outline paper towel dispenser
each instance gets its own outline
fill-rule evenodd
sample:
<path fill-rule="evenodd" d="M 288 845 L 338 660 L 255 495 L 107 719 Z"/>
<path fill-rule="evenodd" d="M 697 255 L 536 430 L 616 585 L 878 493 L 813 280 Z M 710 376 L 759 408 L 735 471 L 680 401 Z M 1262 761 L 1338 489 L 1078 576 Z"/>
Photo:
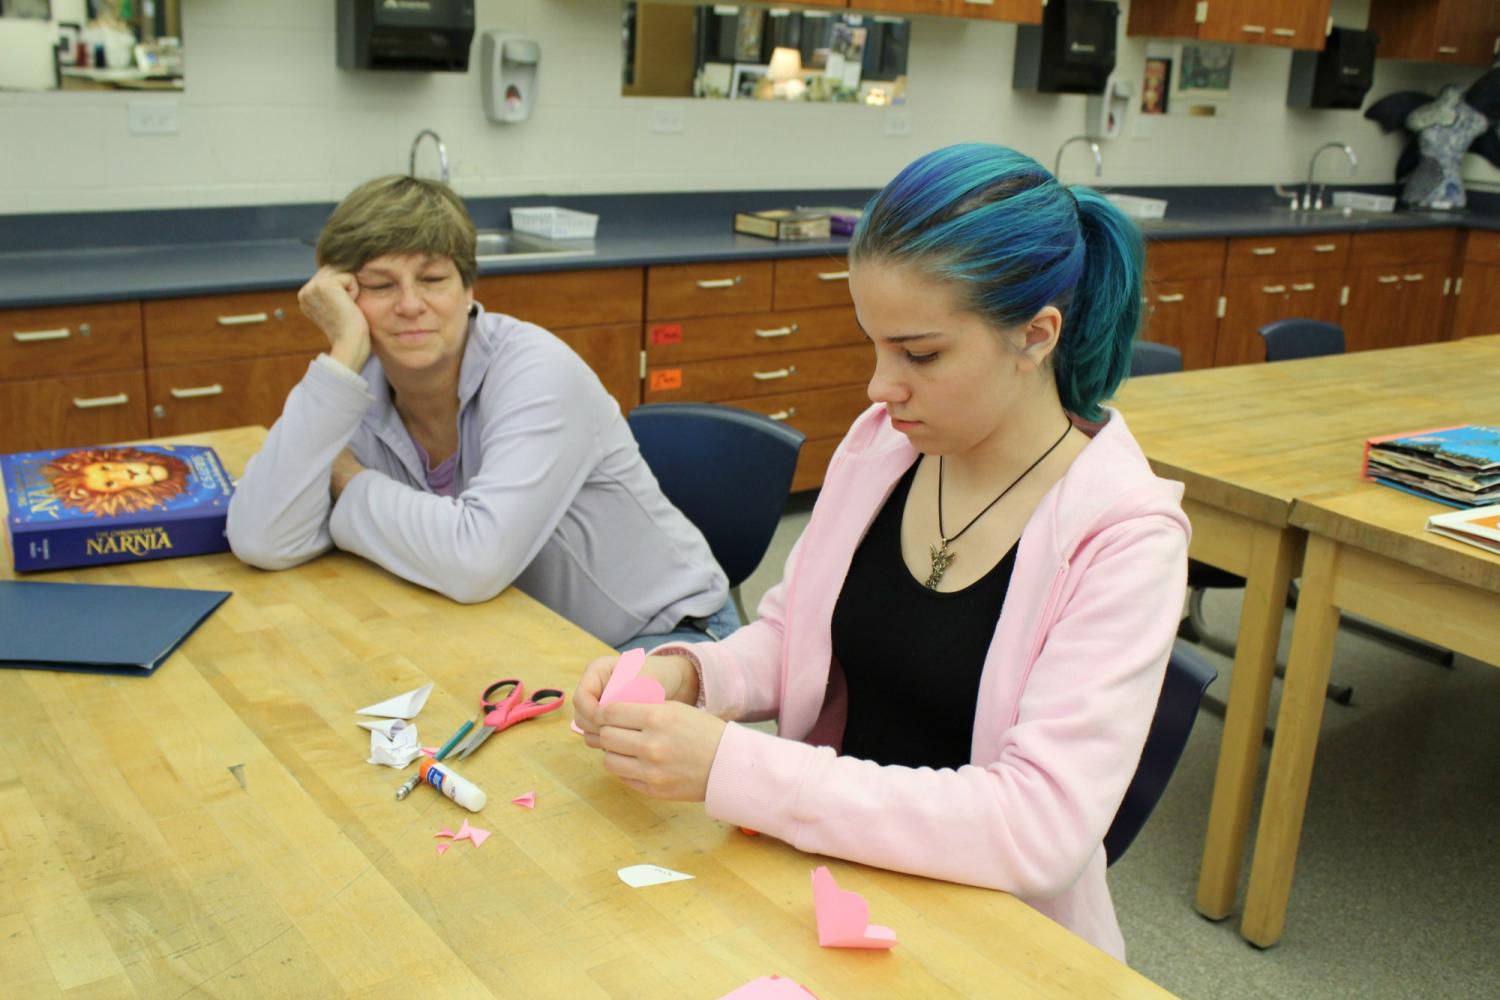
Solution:
<path fill-rule="evenodd" d="M 468 67 L 470 49 L 475 27 L 474 0 L 338 0 L 337 19 L 337 61 L 340 68 L 350 69 L 466 72 Z"/>
<path fill-rule="evenodd" d="M 1044 6 L 1042 25 L 1020 25 L 1017 32 L 1013 79 L 1014 89 L 1056 93 L 1103 94 L 1108 78 L 1115 68 L 1119 6 L 1112 0 L 1052 0 Z"/>
<path fill-rule="evenodd" d="M 1293 51 L 1287 102 L 1288 107 L 1359 109 L 1373 81 L 1378 36 L 1374 32 L 1334 27 L 1327 37 L 1323 51 Z"/>

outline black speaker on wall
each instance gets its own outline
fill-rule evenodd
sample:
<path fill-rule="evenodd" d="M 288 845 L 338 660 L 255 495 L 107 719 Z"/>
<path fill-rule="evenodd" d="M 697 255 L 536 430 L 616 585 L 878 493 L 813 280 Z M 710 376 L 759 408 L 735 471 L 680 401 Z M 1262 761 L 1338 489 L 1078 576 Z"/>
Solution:
<path fill-rule="evenodd" d="M 1336 27 L 1328 34 L 1324 51 L 1294 51 L 1290 73 L 1287 103 L 1289 107 L 1359 109 L 1372 84 L 1379 36 L 1374 32 Z"/>
<path fill-rule="evenodd" d="M 1102 94 L 1116 61 L 1119 6 L 1112 0 L 1051 0 L 1043 9 L 1042 25 L 1023 25 L 1018 28 L 1013 79 L 1014 89 L 1054 93 Z"/>

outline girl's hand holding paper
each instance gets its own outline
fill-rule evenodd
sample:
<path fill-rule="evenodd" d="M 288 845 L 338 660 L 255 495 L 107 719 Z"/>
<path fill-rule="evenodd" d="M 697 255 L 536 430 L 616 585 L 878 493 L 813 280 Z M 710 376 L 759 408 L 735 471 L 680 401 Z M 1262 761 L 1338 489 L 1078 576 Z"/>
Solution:
<path fill-rule="evenodd" d="M 665 700 L 696 704 L 699 695 L 697 674 L 688 658 L 677 656 L 646 656 L 643 650 L 635 649 L 621 655 L 598 658 L 588 665 L 575 692 L 573 730 L 583 736 L 590 747 L 600 748 L 597 735 L 602 724 L 600 716 L 603 706 L 620 699 L 636 702 L 659 702 Z"/>

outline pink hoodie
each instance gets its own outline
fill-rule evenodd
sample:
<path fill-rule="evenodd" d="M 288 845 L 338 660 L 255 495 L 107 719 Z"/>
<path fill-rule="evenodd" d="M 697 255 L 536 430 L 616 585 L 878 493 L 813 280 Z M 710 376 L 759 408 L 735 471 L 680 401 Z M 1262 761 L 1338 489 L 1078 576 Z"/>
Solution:
<path fill-rule="evenodd" d="M 1100 425 L 1080 425 L 1093 439 L 1038 505 L 1022 535 L 1012 579 L 982 673 L 969 764 L 956 770 L 885 766 L 836 754 L 845 722 L 845 686 L 831 655 L 830 619 L 855 549 L 897 481 L 918 455 L 877 404 L 858 418 L 834 456 L 807 529 L 788 559 L 783 582 L 764 596 L 757 620 L 722 642 L 671 648 L 697 659 L 703 673 L 703 706 L 720 717 L 750 721 L 777 718 L 780 736 L 732 724 L 726 730 L 710 773 L 705 809 L 719 819 L 777 836 L 799 849 L 893 870 L 1008 891 L 1119 959 L 1125 949 L 1106 884 L 1102 841 L 1132 776 L 1151 721 L 1183 602 L 1189 525 L 1180 507 L 1182 485 L 1156 478 L 1118 411 Z"/>

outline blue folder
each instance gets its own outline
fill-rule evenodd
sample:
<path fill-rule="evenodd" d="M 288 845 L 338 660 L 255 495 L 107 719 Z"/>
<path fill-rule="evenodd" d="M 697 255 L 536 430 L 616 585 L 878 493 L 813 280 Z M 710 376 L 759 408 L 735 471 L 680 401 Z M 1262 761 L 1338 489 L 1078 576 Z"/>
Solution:
<path fill-rule="evenodd" d="M 229 596 L 231 592 L 117 585 L 0 581 L 0 668 L 47 669 L 149 676 Z"/>

